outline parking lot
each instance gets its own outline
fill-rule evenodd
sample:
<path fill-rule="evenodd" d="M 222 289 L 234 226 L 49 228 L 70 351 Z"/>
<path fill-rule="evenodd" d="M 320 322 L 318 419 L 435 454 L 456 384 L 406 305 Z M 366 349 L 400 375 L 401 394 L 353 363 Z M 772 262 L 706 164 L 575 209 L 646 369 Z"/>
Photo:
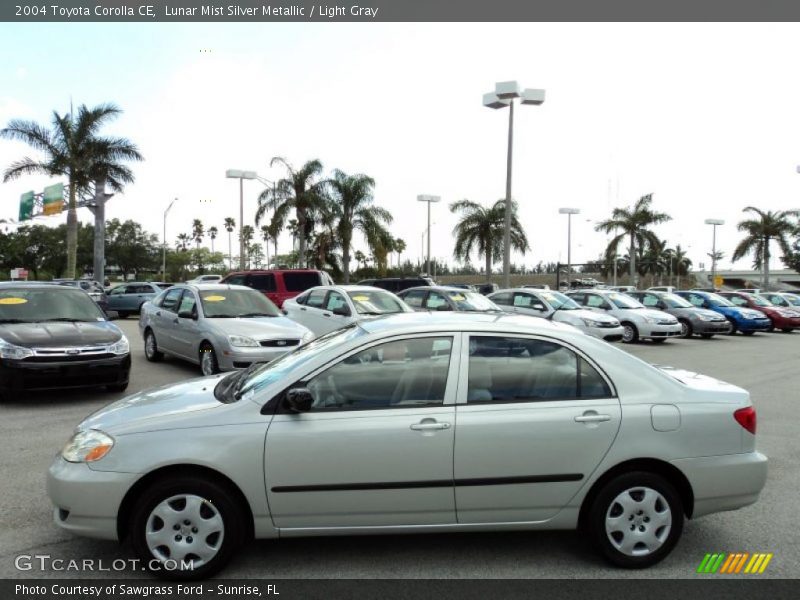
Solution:
<path fill-rule="evenodd" d="M 623 348 L 649 362 L 696 370 L 749 389 L 758 412 L 758 446 L 770 459 L 770 476 L 759 503 L 738 511 L 713 515 L 688 523 L 677 549 L 664 561 L 647 571 L 620 571 L 607 566 L 577 532 L 506 533 L 320 538 L 252 542 L 224 572 L 224 577 L 317 578 L 603 578 L 626 577 L 669 578 L 699 577 L 694 572 L 706 552 L 771 552 L 775 555 L 763 577 L 797 577 L 794 568 L 800 560 L 800 547 L 796 530 L 796 496 L 800 483 L 800 446 L 795 405 L 800 387 L 800 334 L 761 333 L 751 337 L 720 335 L 710 340 L 670 340 L 664 344 L 640 343 Z M 52 524 L 52 510 L 44 488 L 46 469 L 82 417 L 120 396 L 91 391 L 33 396 L 0 406 L 0 435 L 3 441 L 4 473 L 0 517 L 0 577 L 114 577 L 120 573 L 100 573 L 17 571 L 14 558 L 21 554 L 48 554 L 53 558 L 110 560 L 132 556 L 130 549 L 116 543 L 72 537 Z M 145 361 L 135 318 L 117 321 L 131 340 L 133 363 L 128 393 L 200 375 L 197 367 L 169 359 L 155 365 Z M 140 572 L 123 572 L 126 577 L 147 576 Z"/>

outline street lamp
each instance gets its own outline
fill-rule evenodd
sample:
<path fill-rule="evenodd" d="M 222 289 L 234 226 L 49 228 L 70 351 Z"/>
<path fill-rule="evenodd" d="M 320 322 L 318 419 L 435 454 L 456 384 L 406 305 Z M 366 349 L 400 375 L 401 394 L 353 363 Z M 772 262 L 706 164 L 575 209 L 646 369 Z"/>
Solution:
<path fill-rule="evenodd" d="M 240 183 L 240 219 L 239 223 L 240 233 L 240 269 L 244 271 L 245 265 L 245 256 L 244 239 L 241 234 L 241 230 L 243 226 L 244 217 L 243 204 L 243 180 L 247 179 L 250 180 L 258 178 L 256 171 L 246 171 L 235 169 L 228 169 L 226 172 L 226 177 L 229 178 L 239 179 Z"/>
<path fill-rule="evenodd" d="M 417 196 L 417 201 L 426 202 L 428 206 L 427 213 L 427 221 L 428 225 L 427 230 L 427 253 L 425 273 L 426 275 L 430 275 L 430 265 L 431 243 L 431 203 L 435 203 L 440 201 L 442 197 L 431 195 L 426 195 L 422 194 Z"/>
<path fill-rule="evenodd" d="M 568 237 L 567 260 L 568 261 L 567 268 L 567 285 L 570 286 L 571 262 L 571 218 L 573 214 L 580 214 L 580 210 L 576 208 L 559 208 L 559 214 L 568 214 Z"/>
<path fill-rule="evenodd" d="M 483 105 L 489 108 L 498 109 L 509 107 L 509 117 L 507 163 L 507 173 L 505 207 L 504 253 L 503 262 L 503 287 L 510 288 L 510 257 L 511 241 L 510 237 L 512 202 L 511 198 L 512 182 L 513 127 L 514 107 L 514 99 L 521 98 L 521 104 L 541 105 L 545 98 L 545 89 L 531 89 L 527 88 L 521 91 L 517 81 L 497 82 L 493 93 L 483 94 Z"/>
<path fill-rule="evenodd" d="M 163 233 L 162 264 L 162 281 L 166 281 L 166 250 L 167 246 L 166 233 L 166 222 L 167 216 L 170 210 L 178 198 L 173 199 L 165 210 L 163 216 Z"/>
<path fill-rule="evenodd" d="M 719 226 L 724 225 L 725 221 L 721 219 L 706 219 L 704 224 L 711 225 L 713 229 L 712 238 L 712 253 L 711 260 L 712 258 L 711 277 L 711 287 L 716 289 L 716 263 L 717 259 L 716 248 L 716 227 Z"/>

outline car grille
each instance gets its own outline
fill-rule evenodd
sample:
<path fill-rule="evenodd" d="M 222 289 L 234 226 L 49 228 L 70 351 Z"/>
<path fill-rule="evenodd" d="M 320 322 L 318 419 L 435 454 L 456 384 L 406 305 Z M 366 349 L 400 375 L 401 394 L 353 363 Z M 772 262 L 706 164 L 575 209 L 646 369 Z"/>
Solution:
<path fill-rule="evenodd" d="M 599 322 L 598 326 L 596 327 L 603 328 L 614 328 L 619 326 L 619 323 L 609 322 Z"/>
<path fill-rule="evenodd" d="M 279 348 L 297 346 L 301 340 L 295 339 L 279 339 L 277 340 L 263 340 L 259 342 L 262 347 Z"/>
<path fill-rule="evenodd" d="M 89 347 L 72 347 L 50 348 L 32 348 L 35 355 L 24 360 L 28 362 L 57 362 L 80 361 L 89 359 L 108 358 L 116 356 L 109 352 L 106 346 L 91 346 Z"/>
<path fill-rule="evenodd" d="M 677 324 L 677 320 L 667 319 L 661 319 L 657 321 L 658 324 L 663 325 L 673 325 Z"/>

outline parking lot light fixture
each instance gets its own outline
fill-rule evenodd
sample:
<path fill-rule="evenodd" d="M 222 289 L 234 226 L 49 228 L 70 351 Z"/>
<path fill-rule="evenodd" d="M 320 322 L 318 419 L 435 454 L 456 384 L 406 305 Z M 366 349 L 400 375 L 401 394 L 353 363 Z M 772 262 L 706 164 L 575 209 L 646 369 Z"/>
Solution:
<path fill-rule="evenodd" d="M 174 198 L 170 203 L 165 210 L 163 216 L 163 223 L 162 254 L 162 281 L 166 281 L 166 251 L 167 247 L 166 232 L 166 222 L 167 216 L 170 210 L 178 198 Z"/>
<path fill-rule="evenodd" d="M 573 214 L 580 214 L 580 210 L 576 208 L 559 208 L 559 214 L 566 214 L 568 219 L 568 237 L 567 260 L 567 286 L 569 287 L 570 283 L 571 265 L 571 219 Z"/>
<path fill-rule="evenodd" d="M 503 287 L 510 288 L 511 221 L 512 203 L 511 195 L 512 185 L 513 131 L 514 108 L 515 99 L 521 99 L 521 104 L 536 105 L 541 105 L 545 98 L 545 90 L 527 88 L 521 91 L 519 84 L 515 81 L 497 82 L 493 93 L 483 94 L 483 106 L 494 109 L 509 108 L 508 145 L 507 156 L 507 172 L 505 206 L 503 273 Z"/>
<path fill-rule="evenodd" d="M 239 223 L 240 233 L 239 238 L 240 236 L 240 261 L 239 268 L 244 271 L 245 267 L 245 244 L 243 236 L 241 234 L 241 229 L 244 224 L 243 197 L 243 181 L 246 179 L 250 180 L 257 179 L 257 173 L 254 171 L 248 171 L 236 169 L 229 169 L 225 171 L 227 178 L 239 179 L 240 185 L 240 219 Z"/>
<path fill-rule="evenodd" d="M 426 202 L 428 206 L 427 211 L 427 252 L 425 273 L 430 275 L 431 255 L 431 203 L 435 203 L 441 201 L 441 197 L 432 195 L 421 194 L 417 196 L 417 201 Z"/>
<path fill-rule="evenodd" d="M 716 289 L 716 263 L 717 259 L 716 248 L 716 227 L 719 226 L 724 225 L 725 221 L 721 219 L 706 219 L 704 224 L 712 225 L 712 253 L 711 257 L 712 261 L 711 274 L 711 287 Z"/>

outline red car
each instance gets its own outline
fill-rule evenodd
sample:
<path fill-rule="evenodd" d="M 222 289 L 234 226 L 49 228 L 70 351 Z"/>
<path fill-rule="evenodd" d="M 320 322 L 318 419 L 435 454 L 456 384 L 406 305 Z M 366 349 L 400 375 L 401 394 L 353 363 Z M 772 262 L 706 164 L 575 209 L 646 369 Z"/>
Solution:
<path fill-rule="evenodd" d="M 324 271 L 309 269 L 272 269 L 268 270 L 252 270 L 232 272 L 222 279 L 219 283 L 248 286 L 262 292 L 277 306 L 281 308 L 285 300 L 292 298 L 312 287 L 324 285 L 334 285 L 332 278 Z"/>
<path fill-rule="evenodd" d="M 727 299 L 738 307 L 745 307 L 760 311 L 770 318 L 772 325 L 770 330 L 779 329 L 785 332 L 790 332 L 796 329 L 800 328 L 800 309 L 789 308 L 777 306 L 762 296 L 741 292 L 720 292 L 719 295 Z"/>

